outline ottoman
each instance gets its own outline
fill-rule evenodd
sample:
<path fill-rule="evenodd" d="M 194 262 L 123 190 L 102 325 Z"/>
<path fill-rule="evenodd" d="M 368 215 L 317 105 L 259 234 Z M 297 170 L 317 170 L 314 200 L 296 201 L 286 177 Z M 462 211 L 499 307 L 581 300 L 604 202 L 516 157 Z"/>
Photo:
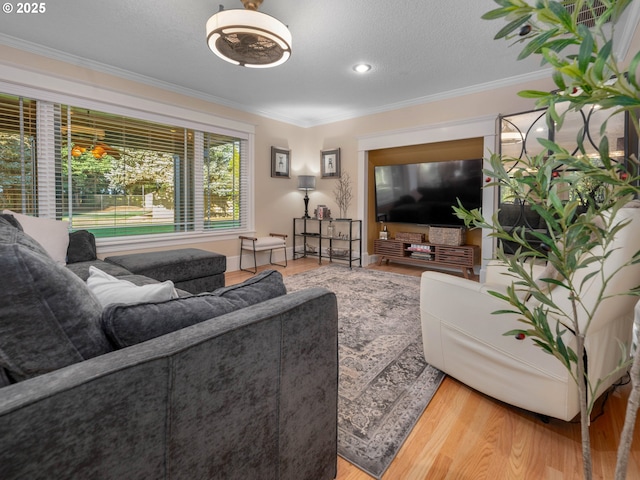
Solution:
<path fill-rule="evenodd" d="M 225 286 L 226 256 L 216 253 L 193 248 L 112 256 L 105 258 L 105 261 L 122 267 L 133 273 L 146 276 L 162 282 L 168 280 L 173 281 L 175 287 L 194 294 L 211 291 Z"/>

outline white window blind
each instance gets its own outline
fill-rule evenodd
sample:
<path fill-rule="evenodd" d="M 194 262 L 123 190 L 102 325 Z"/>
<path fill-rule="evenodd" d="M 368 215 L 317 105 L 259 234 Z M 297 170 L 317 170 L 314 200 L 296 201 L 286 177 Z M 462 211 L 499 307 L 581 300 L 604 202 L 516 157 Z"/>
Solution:
<path fill-rule="evenodd" d="M 204 229 L 237 228 L 244 228 L 247 223 L 247 203 L 245 192 L 248 187 L 247 177 L 246 140 L 206 132 L 204 136 L 204 154 L 202 172 L 203 177 L 204 211 Z"/>
<path fill-rule="evenodd" d="M 193 130 L 74 107 L 64 106 L 62 110 L 62 146 L 60 160 L 65 209 L 65 217 L 69 218 L 74 229 L 88 229 L 99 237 L 162 233 L 193 230 L 194 217 L 193 186 Z"/>
<path fill-rule="evenodd" d="M 186 232 L 224 233 L 248 228 L 250 209 L 248 139 L 235 137 L 231 131 L 204 132 L 198 124 L 177 126 L 147 118 L 142 119 L 84 108 L 0 94 L 0 207 L 32 215 L 68 220 L 74 230 L 87 229 L 99 237 L 116 237 Z"/>
<path fill-rule="evenodd" d="M 49 102 L 37 101 L 37 108 L 37 168 L 38 216 L 56 219 L 61 219 L 63 214 L 62 203 L 62 190 L 60 172 L 60 164 L 54 160 L 60 155 L 60 106 Z"/>
<path fill-rule="evenodd" d="M 34 100 L 13 96 L 0 94 L 0 209 L 7 209 L 25 214 L 36 215 L 38 210 L 37 198 L 36 163 L 36 104 Z"/>

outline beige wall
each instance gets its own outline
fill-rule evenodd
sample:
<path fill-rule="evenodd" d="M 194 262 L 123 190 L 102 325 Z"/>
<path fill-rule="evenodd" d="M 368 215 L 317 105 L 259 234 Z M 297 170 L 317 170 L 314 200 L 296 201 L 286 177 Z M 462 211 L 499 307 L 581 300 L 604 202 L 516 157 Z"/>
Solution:
<path fill-rule="evenodd" d="M 193 112 L 195 118 L 200 113 L 215 116 L 233 121 L 255 126 L 255 230 L 258 235 L 273 232 L 291 233 L 292 227 L 292 216 L 301 216 L 304 210 L 303 195 L 297 189 L 297 174 L 314 173 L 308 160 L 312 153 L 306 140 L 309 130 L 237 110 L 197 98 L 168 91 L 160 88 L 139 83 L 0 45 L 0 81 L 7 81 L 9 69 L 17 69 L 23 72 L 23 84 L 53 94 L 72 95 L 92 100 L 93 93 L 99 101 L 119 105 L 118 93 L 170 106 L 176 106 Z M 292 179 L 270 178 L 270 151 L 272 145 L 292 149 Z M 239 241 L 235 238 L 181 245 L 175 247 L 192 246 L 218 252 L 231 257 L 238 254 Z M 167 247 L 144 248 L 145 251 L 162 250 Z M 319 169 L 319 153 L 314 151 L 313 156 L 317 156 Z M 134 251 L 123 248 L 120 253 Z M 2 65 L 7 67 L 3 76 Z"/>
<path fill-rule="evenodd" d="M 291 234 L 293 217 L 303 214 L 303 193 L 297 190 L 297 174 L 314 174 L 318 176 L 317 189 L 310 193 L 310 210 L 319 204 L 325 204 L 337 213 L 337 206 L 332 194 L 336 180 L 319 179 L 320 150 L 341 147 L 342 170 L 350 173 L 356 189 L 359 157 L 358 146 L 361 138 L 381 133 L 497 115 L 525 111 L 534 107 L 532 101 L 518 97 L 517 92 L 523 89 L 549 90 L 555 88 L 551 80 L 540 80 L 513 85 L 507 85 L 491 90 L 446 99 L 310 128 L 299 127 L 181 94 L 69 64 L 0 45 L 0 66 L 23 72 L 24 84 L 54 92 L 84 96 L 89 100 L 93 93 L 104 96 L 107 91 L 108 101 L 117 104 L 119 93 L 190 111 L 196 117 L 200 113 L 255 126 L 255 231 L 259 236 L 273 231 Z M 277 146 L 291 149 L 291 179 L 270 178 L 270 146 Z M 196 247 L 213 250 L 231 257 L 238 255 L 238 242 L 235 238 L 195 244 Z M 358 211 L 365 211 L 366 192 L 356 191 L 356 197 L 348 212 L 349 216 L 356 217 Z M 637 52 L 640 39 L 636 35 L 630 51 Z M 8 81 L 0 70 L 0 81 Z"/>

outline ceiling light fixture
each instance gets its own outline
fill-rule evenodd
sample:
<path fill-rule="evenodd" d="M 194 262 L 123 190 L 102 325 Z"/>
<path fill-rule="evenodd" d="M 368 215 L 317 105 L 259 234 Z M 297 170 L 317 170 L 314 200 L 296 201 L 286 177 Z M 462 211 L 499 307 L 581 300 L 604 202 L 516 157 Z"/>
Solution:
<path fill-rule="evenodd" d="M 365 73 L 371 70 L 371 65 L 366 64 L 362 63 L 363 64 L 356 64 L 352 69 L 358 73 Z"/>
<path fill-rule="evenodd" d="M 210 17 L 206 24 L 207 42 L 210 49 L 219 57 L 226 61 L 237 65 L 255 68 L 265 68 L 277 66 L 287 61 L 291 54 L 292 37 L 287 27 L 282 23 L 273 17 L 257 11 L 263 0 L 242 0 L 245 9 L 222 10 Z"/>

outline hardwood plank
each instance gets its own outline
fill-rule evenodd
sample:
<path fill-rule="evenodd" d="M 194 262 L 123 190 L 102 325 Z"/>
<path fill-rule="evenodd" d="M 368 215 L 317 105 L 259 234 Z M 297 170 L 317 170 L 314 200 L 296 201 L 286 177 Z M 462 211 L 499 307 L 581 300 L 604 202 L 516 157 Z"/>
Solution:
<path fill-rule="evenodd" d="M 467 387 L 451 377 L 446 377 L 384 476 L 382 480 L 429 480 L 452 479 L 494 480 L 511 479 L 552 480 L 579 480 L 583 478 L 579 423 L 552 419 L 546 424 L 536 415 L 499 402 Z M 591 429 L 594 479 L 608 480 L 614 477 L 618 440 L 623 425 L 630 385 L 622 385 L 608 396 L 602 415 L 592 421 Z M 640 418 L 637 419 L 627 479 L 640 478 Z M 372 480 L 371 476 L 339 457 L 337 480 Z M 275 268 L 286 276 L 318 268 L 317 259 L 300 259 L 290 262 L 287 268 L 264 266 L 258 269 Z M 373 265 L 366 268 L 418 276 L 425 270 L 419 267 L 394 263 L 387 265 Z M 226 277 L 227 285 L 238 283 L 252 275 L 246 272 L 227 272 Z"/>

